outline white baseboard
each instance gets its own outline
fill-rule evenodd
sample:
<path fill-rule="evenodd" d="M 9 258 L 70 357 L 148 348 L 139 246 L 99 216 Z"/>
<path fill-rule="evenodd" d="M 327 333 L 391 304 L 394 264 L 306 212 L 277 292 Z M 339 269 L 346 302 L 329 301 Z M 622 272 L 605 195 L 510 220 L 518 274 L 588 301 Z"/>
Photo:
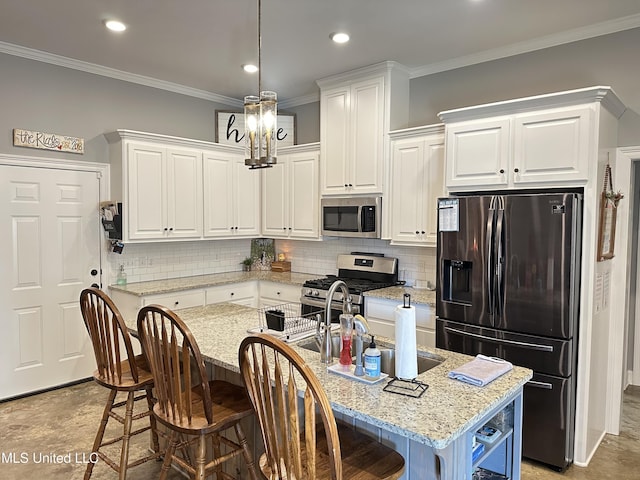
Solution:
<path fill-rule="evenodd" d="M 596 443 L 584 462 L 578 461 L 574 459 L 574 464 L 580 467 L 587 467 L 589 464 L 593 456 L 597 450 L 606 434 L 606 432 L 602 432 L 602 433 L 599 439 Z"/>

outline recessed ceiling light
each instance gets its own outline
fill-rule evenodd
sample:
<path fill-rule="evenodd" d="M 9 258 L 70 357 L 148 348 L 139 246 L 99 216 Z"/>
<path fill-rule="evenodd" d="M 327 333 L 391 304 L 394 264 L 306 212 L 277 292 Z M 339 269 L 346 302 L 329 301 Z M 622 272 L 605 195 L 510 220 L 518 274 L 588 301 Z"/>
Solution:
<path fill-rule="evenodd" d="M 252 64 L 246 64 L 242 65 L 243 70 L 248 73 L 255 73 L 258 71 L 258 67 Z"/>
<path fill-rule="evenodd" d="M 331 33 L 330 37 L 334 42 L 339 43 L 344 43 L 348 42 L 350 38 L 348 34 L 343 32 L 338 32 L 336 33 Z"/>
<path fill-rule="evenodd" d="M 106 27 L 110 30 L 116 32 L 120 32 L 125 31 L 127 27 L 126 26 L 125 24 L 119 21 L 115 20 L 108 20 L 104 22 Z"/>

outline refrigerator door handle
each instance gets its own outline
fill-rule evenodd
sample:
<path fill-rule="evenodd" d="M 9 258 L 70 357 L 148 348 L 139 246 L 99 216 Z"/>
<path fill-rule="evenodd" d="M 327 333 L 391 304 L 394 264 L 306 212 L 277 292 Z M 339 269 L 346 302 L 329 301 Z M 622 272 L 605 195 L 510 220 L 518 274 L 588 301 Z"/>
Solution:
<path fill-rule="evenodd" d="M 532 387 L 543 389 L 550 390 L 552 390 L 554 386 L 550 383 L 530 380 L 525 384 Z"/>
<path fill-rule="evenodd" d="M 488 313 L 493 316 L 495 298 L 494 291 L 493 266 L 494 261 L 493 257 L 494 249 L 494 244 L 493 229 L 495 205 L 496 198 L 495 196 L 491 198 L 489 210 L 489 215 L 487 220 L 486 237 L 486 266 L 488 306 Z"/>
<path fill-rule="evenodd" d="M 443 328 L 447 331 L 455 334 L 477 338 L 495 343 L 516 346 L 533 350 L 548 352 L 554 352 L 554 347 L 550 345 L 544 345 L 518 341 L 495 338 L 482 335 L 470 332 L 467 332 L 446 326 Z"/>
<path fill-rule="evenodd" d="M 495 239 L 496 245 L 496 277 L 497 281 L 496 286 L 496 306 L 497 314 L 501 317 L 503 314 L 502 308 L 503 304 L 504 292 L 503 265 L 504 246 L 503 243 L 503 235 L 505 219 L 504 208 L 504 197 L 497 197 L 498 202 L 497 211 L 497 222 Z"/>

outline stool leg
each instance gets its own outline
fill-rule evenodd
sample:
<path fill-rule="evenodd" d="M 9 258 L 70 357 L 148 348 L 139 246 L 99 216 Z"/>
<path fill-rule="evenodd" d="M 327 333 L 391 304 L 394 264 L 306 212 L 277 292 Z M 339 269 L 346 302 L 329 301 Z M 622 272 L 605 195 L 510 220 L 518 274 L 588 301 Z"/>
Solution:
<path fill-rule="evenodd" d="M 240 424 L 236 423 L 234 426 L 238 442 L 242 448 L 245 461 L 247 465 L 248 471 L 251 479 L 256 480 L 258 479 L 252 454 L 247 441 L 246 437 Z"/>
<path fill-rule="evenodd" d="M 119 476 L 119 480 L 126 480 L 126 476 L 128 463 L 129 445 L 132 422 L 135 392 L 132 391 L 128 393 L 124 423 L 124 432 L 122 442 L 121 458 L 120 463 Z"/>
<path fill-rule="evenodd" d="M 169 442 L 166 450 L 164 459 L 160 475 L 159 480 L 166 480 L 167 475 L 172 463 L 172 458 L 174 454 L 179 440 L 178 437 L 178 433 L 173 430 L 170 434 Z"/>
<path fill-rule="evenodd" d="M 215 460 L 221 457 L 220 438 L 219 434 L 215 433 L 211 436 L 212 444 L 212 448 Z M 222 479 L 222 464 L 218 464 L 215 468 L 216 476 L 216 480 Z"/>
<path fill-rule="evenodd" d="M 102 442 L 108 421 L 110 412 L 112 408 L 117 392 L 115 390 L 111 390 L 107 401 L 104 410 L 101 420 L 99 428 L 95 438 L 92 450 L 92 454 L 98 452 L 100 446 Z M 88 462 L 84 477 L 84 480 L 89 480 L 91 476 L 93 468 L 95 464 L 92 462 Z"/>
<path fill-rule="evenodd" d="M 195 480 L 205 480 L 205 473 L 206 451 L 206 438 L 204 434 L 200 434 L 198 441 L 196 457 L 196 465 Z"/>
<path fill-rule="evenodd" d="M 158 434 L 157 431 L 157 425 L 155 417 L 153 413 L 153 405 L 154 407 L 152 392 L 152 388 L 147 388 L 146 391 L 147 402 L 150 414 L 150 419 L 151 431 L 152 437 L 153 449 L 156 453 L 160 451 Z"/>

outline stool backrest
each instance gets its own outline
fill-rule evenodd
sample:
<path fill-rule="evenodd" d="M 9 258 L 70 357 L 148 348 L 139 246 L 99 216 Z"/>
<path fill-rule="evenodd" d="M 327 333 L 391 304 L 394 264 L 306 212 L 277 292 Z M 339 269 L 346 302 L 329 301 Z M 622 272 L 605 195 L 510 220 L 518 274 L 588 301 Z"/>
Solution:
<path fill-rule="evenodd" d="M 130 373 L 134 381 L 138 382 L 138 371 L 128 331 L 121 314 L 109 296 L 101 290 L 92 287 L 82 290 L 80 297 L 80 306 L 85 325 L 91 339 L 98 369 L 101 380 L 114 384 L 122 383 L 123 362 L 128 360 Z"/>
<path fill-rule="evenodd" d="M 260 424 L 268 463 L 276 479 L 316 479 L 316 446 L 317 422 L 322 422 L 326 437 L 332 480 L 342 480 L 342 466 L 339 437 L 336 422 L 328 399 L 317 377 L 298 353 L 285 343 L 269 335 L 257 334 L 245 338 L 239 349 L 239 361 L 242 377 Z M 302 453 L 301 442 L 304 442 L 305 459 Z M 302 431 L 305 437 L 301 440 Z"/>
<path fill-rule="evenodd" d="M 177 314 L 160 305 L 150 305 L 142 308 L 138 314 L 137 327 L 142 347 L 153 376 L 159 408 L 166 417 L 171 418 L 173 423 L 189 425 L 198 413 L 194 412 L 194 400 L 202 400 L 204 413 L 209 424 L 213 424 L 211 397 L 204 362 L 198 346 L 190 330 Z M 193 392 L 197 392 L 197 399 Z"/>

